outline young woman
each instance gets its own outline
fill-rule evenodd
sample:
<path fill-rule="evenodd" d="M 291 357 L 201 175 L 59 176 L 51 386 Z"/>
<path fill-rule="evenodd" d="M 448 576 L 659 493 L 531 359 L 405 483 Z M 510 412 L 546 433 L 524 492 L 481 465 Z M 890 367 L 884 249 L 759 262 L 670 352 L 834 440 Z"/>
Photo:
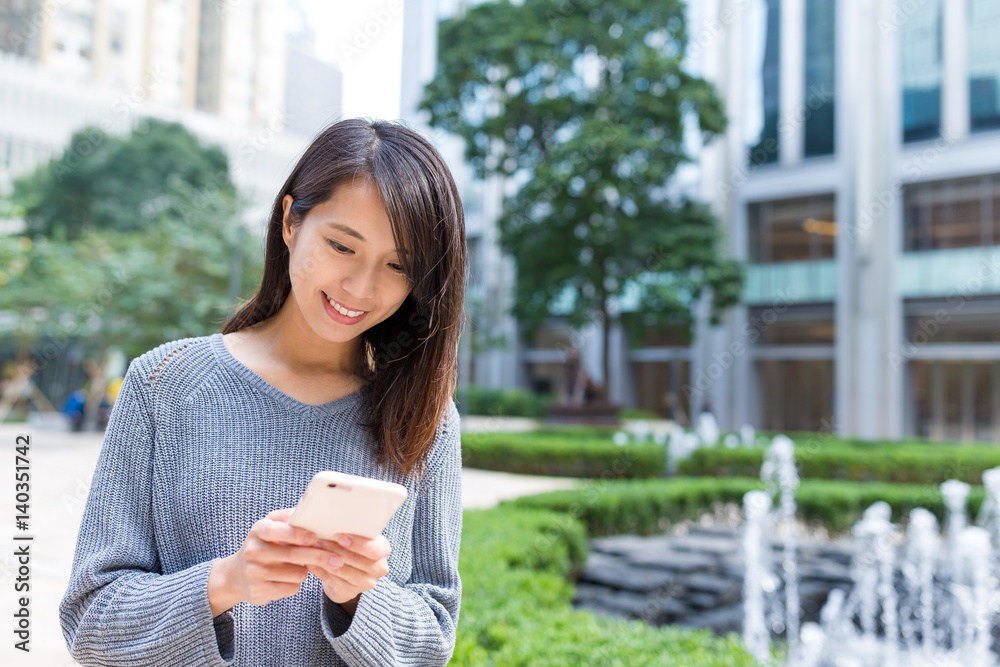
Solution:
<path fill-rule="evenodd" d="M 348 120 L 329 127 L 307 149 L 276 198 L 267 232 L 265 268 L 260 290 L 216 334 L 165 343 L 131 362 L 114 407 L 81 525 L 69 586 L 60 608 L 61 625 L 73 658 L 84 665 L 248 665 L 444 665 L 452 654 L 462 589 L 457 569 L 461 528 L 459 418 L 453 402 L 467 263 L 463 213 L 455 184 L 441 156 L 420 135 L 397 124 Z M 410 495 L 378 539 L 344 536 L 333 543 L 287 523 L 288 516 L 315 472 L 333 470 L 403 483 Z"/>

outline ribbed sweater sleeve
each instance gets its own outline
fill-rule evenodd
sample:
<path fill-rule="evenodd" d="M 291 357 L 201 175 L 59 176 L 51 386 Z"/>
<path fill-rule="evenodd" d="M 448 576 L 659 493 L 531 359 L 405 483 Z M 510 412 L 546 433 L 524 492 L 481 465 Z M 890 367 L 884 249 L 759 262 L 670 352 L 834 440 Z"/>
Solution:
<path fill-rule="evenodd" d="M 130 364 L 113 409 L 82 520 L 69 586 L 60 606 L 60 623 L 73 659 L 82 665 L 221 666 L 230 664 L 232 655 L 232 622 L 224 615 L 213 621 L 207 594 L 207 580 L 213 561 L 206 561 L 164 576 L 155 540 L 151 507 L 152 485 L 152 456 L 155 432 L 154 421 L 143 382 L 152 369 L 140 368 L 138 359 Z"/>
<path fill-rule="evenodd" d="M 458 563 L 462 525 L 460 417 L 453 402 L 428 460 L 427 475 L 423 481 L 416 501 L 412 536 L 413 568 L 409 580 L 402 586 L 383 576 L 374 588 L 361 595 L 353 618 L 349 618 L 339 605 L 322 595 L 321 626 L 324 634 L 339 656 L 352 667 L 421 665 L 447 665 L 453 653 L 462 591 L 458 570 Z"/>

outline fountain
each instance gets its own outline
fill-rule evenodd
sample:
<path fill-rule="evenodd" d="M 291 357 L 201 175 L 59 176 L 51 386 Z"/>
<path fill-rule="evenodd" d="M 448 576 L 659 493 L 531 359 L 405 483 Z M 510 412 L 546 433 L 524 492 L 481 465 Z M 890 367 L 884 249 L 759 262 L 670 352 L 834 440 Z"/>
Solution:
<path fill-rule="evenodd" d="M 969 526 L 966 510 L 970 486 L 951 479 L 940 486 L 947 512 L 944 530 L 939 532 L 937 518 L 925 508 L 912 509 L 905 533 L 891 521 L 890 505 L 878 501 L 868 508 L 851 532 L 857 549 L 851 565 L 852 590 L 848 593 L 834 588 L 822 609 L 819 623 L 798 624 L 801 614 L 798 597 L 794 494 L 798 484 L 791 439 L 778 435 L 767 450 L 760 474 L 769 491 L 752 491 L 744 497 L 745 525 L 744 642 L 749 652 L 765 665 L 771 664 L 771 635 L 785 635 L 789 667 L 992 667 L 1000 665 L 994 649 L 993 623 L 1000 609 L 1000 584 L 997 573 L 1000 533 L 1000 467 L 983 474 L 986 498 L 975 526 Z M 774 527 L 781 542 L 781 566 L 777 577 L 771 570 L 771 549 L 769 537 Z"/>
<path fill-rule="evenodd" d="M 714 447 L 719 442 L 720 432 L 716 419 L 712 413 L 705 411 L 699 415 L 695 429 L 702 445 L 709 447 Z"/>

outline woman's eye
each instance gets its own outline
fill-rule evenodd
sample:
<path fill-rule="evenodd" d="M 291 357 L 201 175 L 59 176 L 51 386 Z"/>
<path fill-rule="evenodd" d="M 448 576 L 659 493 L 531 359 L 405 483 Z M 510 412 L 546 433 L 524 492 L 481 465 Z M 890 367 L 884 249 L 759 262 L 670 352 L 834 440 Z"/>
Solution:
<path fill-rule="evenodd" d="M 401 265 L 394 263 L 390 263 L 389 266 L 395 271 L 401 273 L 405 272 L 404 271 L 403 267 Z"/>
<path fill-rule="evenodd" d="M 351 252 L 349 248 L 329 239 L 328 243 L 337 251 L 342 253 Z"/>

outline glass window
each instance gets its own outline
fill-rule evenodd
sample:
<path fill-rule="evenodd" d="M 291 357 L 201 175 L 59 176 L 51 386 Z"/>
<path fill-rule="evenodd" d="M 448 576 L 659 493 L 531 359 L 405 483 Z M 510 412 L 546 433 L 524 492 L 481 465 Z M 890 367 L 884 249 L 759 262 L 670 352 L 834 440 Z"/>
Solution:
<path fill-rule="evenodd" d="M 767 324 L 765 309 L 752 309 L 750 319 L 751 325 L 761 333 L 757 345 L 812 345 L 821 346 L 834 344 L 835 336 L 835 325 L 831 312 L 825 316 L 817 314 L 816 319 L 802 320 L 790 319 L 795 317 L 795 308 L 790 308 L 787 312 L 771 324 Z"/>
<path fill-rule="evenodd" d="M 748 206 L 749 258 L 752 263 L 763 263 L 808 260 L 829 259 L 834 257 L 836 229 L 834 201 L 833 195 L 814 196 L 765 202 L 753 203 Z"/>
<path fill-rule="evenodd" d="M 805 45 L 805 101 L 807 112 L 804 129 L 804 153 L 806 157 L 833 154 L 835 149 L 835 122 L 834 103 L 835 81 L 835 44 L 836 4 L 834 0 L 806 0 Z"/>
<path fill-rule="evenodd" d="M 633 362 L 632 375 L 637 408 L 653 412 L 664 418 L 672 420 L 682 426 L 689 426 L 691 401 L 690 380 L 690 362 L 682 360 L 655 362 Z"/>
<path fill-rule="evenodd" d="M 904 189 L 904 250 L 909 251 L 982 246 L 1000 244 L 1000 174 L 909 185 Z"/>
<path fill-rule="evenodd" d="M 778 161 L 778 125 L 780 109 L 780 0 L 764 0 L 764 14 L 760 34 L 750 36 L 750 41 L 762 46 L 754 57 L 754 68 L 760 62 L 759 74 L 751 71 L 751 86 L 759 96 L 759 108 L 761 115 L 758 119 L 759 132 L 750 138 L 749 159 L 751 164 L 764 164 Z"/>
<path fill-rule="evenodd" d="M 1000 41 L 997 37 L 997 31 L 1000 26 L 1000 3 L 995 0 L 968 0 L 969 26 L 970 130 L 975 131 L 1000 128 Z"/>
<path fill-rule="evenodd" d="M 909 364 L 910 380 L 908 384 L 911 415 L 909 430 L 915 435 L 937 440 L 988 441 L 1000 442 L 1000 414 L 996 413 L 1000 391 L 1000 361 L 914 361 Z"/>
<path fill-rule="evenodd" d="M 943 304 L 943 305 L 933 313 L 906 316 L 905 321 L 906 340 L 916 345 L 931 343 L 1000 343 L 1000 331 L 996 312 L 970 313 L 959 313 L 953 304 Z"/>
<path fill-rule="evenodd" d="M 917 3 L 913 12 L 903 23 L 901 30 L 902 59 L 903 137 L 904 142 L 935 138 L 939 135 L 941 114 L 942 46 L 941 0 L 928 0 L 922 3 Z"/>
<path fill-rule="evenodd" d="M 759 425 L 761 429 L 779 431 L 826 431 L 833 422 L 833 398 L 834 362 L 830 360 L 763 360 L 757 362 L 756 367 L 759 383 L 758 397 L 761 402 L 761 419 Z"/>

